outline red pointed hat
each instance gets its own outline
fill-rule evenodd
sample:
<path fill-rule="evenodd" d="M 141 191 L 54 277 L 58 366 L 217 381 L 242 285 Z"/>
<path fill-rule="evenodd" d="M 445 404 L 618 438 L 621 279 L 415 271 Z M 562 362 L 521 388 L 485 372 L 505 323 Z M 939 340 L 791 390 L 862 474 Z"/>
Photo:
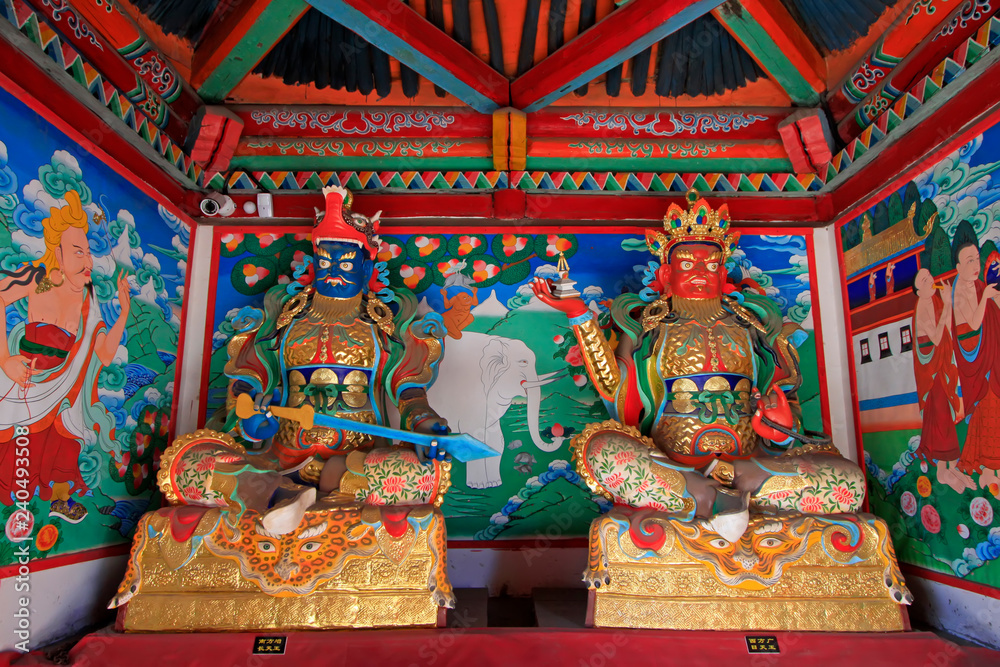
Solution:
<path fill-rule="evenodd" d="M 354 196 L 343 187 L 324 187 L 326 209 L 322 215 L 318 215 L 314 224 L 312 239 L 314 246 L 323 241 L 337 241 L 357 244 L 364 248 L 371 260 L 377 254 L 378 243 L 375 238 L 379 225 L 379 213 L 371 218 L 349 211 Z"/>

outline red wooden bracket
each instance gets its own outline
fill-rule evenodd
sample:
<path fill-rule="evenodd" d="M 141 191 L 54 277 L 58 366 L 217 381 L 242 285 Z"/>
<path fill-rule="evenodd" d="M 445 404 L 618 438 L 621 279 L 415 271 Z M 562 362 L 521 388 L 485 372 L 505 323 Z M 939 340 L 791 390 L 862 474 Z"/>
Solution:
<path fill-rule="evenodd" d="M 819 167 L 832 161 L 834 143 L 828 120 L 824 111 L 817 109 L 802 109 L 789 116 L 779 124 L 778 131 L 796 173 L 816 173 Z"/>
<path fill-rule="evenodd" d="M 243 128 L 243 121 L 236 114 L 221 106 L 204 106 L 199 111 L 191 123 L 187 149 L 193 160 L 202 166 L 208 172 L 219 172 L 226 171 L 239 143 Z"/>

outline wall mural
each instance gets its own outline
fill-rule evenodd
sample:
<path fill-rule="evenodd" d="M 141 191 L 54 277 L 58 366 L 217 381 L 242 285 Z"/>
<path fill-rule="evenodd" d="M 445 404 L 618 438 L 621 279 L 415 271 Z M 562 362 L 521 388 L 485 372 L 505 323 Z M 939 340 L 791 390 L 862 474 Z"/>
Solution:
<path fill-rule="evenodd" d="M 1000 180 L 1000 128 L 993 128 L 930 168 L 870 210 L 841 227 L 861 430 L 872 511 L 888 520 L 900 561 L 992 586 L 1000 586 L 1000 479 L 1000 289 L 996 286 L 1000 275 Z"/>
<path fill-rule="evenodd" d="M 189 232 L 187 226 L 7 93 L 0 90 L 0 282 L 5 321 L 0 330 L 0 500 L 0 517 L 7 535 L 0 543 L 0 567 L 18 561 L 14 550 L 29 546 L 31 559 L 127 542 L 138 519 L 151 503 L 158 457 L 167 444 Z"/>
<path fill-rule="evenodd" d="M 389 287 L 406 287 L 416 293 L 422 310 L 441 313 L 448 332 L 438 378 L 428 393 L 429 401 L 456 430 L 466 431 L 504 451 L 501 457 L 464 464 L 453 462 L 451 489 L 443 505 L 449 538 L 478 540 L 549 537 L 557 524 L 559 537 L 585 536 L 591 520 L 608 505 L 603 498 L 592 497 L 569 461 L 569 440 L 587 424 L 609 418 L 604 406 L 587 378 L 583 358 L 564 315 L 541 304 L 531 292 L 530 281 L 536 276 L 555 277 L 560 252 L 567 258 L 578 290 L 607 327 L 611 298 L 624 291 L 642 292 L 644 280 L 656 267 L 641 234 L 495 233 L 383 233 L 378 260 Z M 310 235 L 279 230 L 245 234 L 222 228 L 217 231 L 218 273 L 206 419 L 210 419 L 224 405 L 227 381 L 222 371 L 226 361 L 225 345 L 234 332 L 231 322 L 245 305 L 260 306 L 266 289 L 305 274 L 311 261 Z M 807 429 L 823 430 L 810 299 L 809 252 L 805 235 L 769 236 L 745 234 L 729 268 L 734 284 L 751 278 L 781 303 L 786 318 L 800 323 L 810 336 L 800 349 L 806 381 L 800 392 Z"/>

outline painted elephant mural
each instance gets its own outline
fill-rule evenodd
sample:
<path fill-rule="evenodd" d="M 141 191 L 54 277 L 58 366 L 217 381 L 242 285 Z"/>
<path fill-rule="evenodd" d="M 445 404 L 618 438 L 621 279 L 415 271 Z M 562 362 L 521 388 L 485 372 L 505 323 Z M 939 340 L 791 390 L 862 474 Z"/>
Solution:
<path fill-rule="evenodd" d="M 465 332 L 460 339 L 447 338 L 438 377 L 428 392 L 429 401 L 449 423 L 452 430 L 470 434 L 488 444 L 502 455 L 471 462 L 466 466 L 466 484 L 472 488 L 489 488 L 501 485 L 501 465 L 505 444 L 500 421 L 516 397 L 526 398 L 528 428 L 532 442 L 542 451 L 553 452 L 562 445 L 564 438 L 556 437 L 547 443 L 539 432 L 539 418 L 542 386 L 556 380 L 560 372 L 538 375 L 535 366 L 535 355 L 523 341 L 481 333 Z"/>

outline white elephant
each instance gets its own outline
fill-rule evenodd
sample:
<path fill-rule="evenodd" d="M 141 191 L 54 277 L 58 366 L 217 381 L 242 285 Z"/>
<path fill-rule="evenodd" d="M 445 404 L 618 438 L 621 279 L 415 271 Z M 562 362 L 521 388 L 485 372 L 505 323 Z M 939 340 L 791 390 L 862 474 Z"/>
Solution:
<path fill-rule="evenodd" d="M 498 456 L 470 462 L 466 465 L 466 482 L 470 488 L 489 488 L 501 485 L 501 462 L 505 447 L 500 421 L 516 397 L 526 397 L 528 429 L 533 442 L 541 451 L 552 452 L 559 448 L 565 438 L 557 437 L 550 442 L 543 440 L 539 431 L 539 417 L 541 397 L 540 387 L 553 381 L 563 373 L 557 372 L 538 376 L 535 367 L 535 355 L 523 341 L 481 333 L 464 332 L 460 339 L 447 338 L 438 376 L 428 392 L 429 402 L 441 416 L 445 417 L 453 431 L 467 433 L 483 441 L 498 452 Z"/>

